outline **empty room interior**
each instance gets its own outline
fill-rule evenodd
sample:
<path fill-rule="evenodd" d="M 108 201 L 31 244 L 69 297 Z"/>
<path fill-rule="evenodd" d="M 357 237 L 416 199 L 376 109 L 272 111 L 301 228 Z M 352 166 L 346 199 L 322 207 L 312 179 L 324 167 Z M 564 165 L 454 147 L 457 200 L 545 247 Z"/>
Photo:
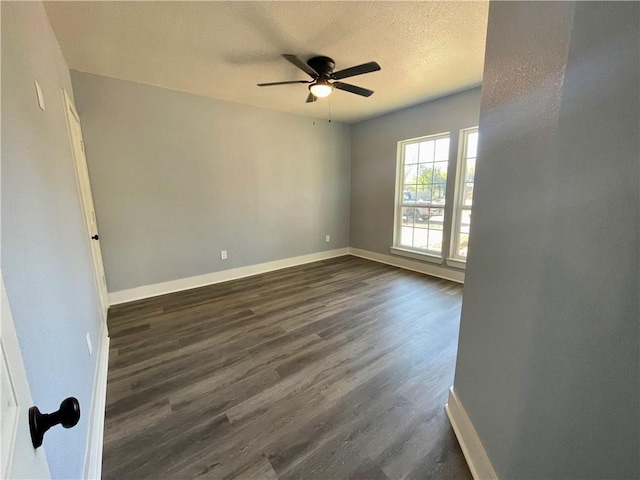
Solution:
<path fill-rule="evenodd" d="M 1 98 L 2 478 L 107 479 L 422 479 L 529 480 L 640 479 L 640 2 L 522 2 L 480 1 L 148 1 L 1 1 Z"/>

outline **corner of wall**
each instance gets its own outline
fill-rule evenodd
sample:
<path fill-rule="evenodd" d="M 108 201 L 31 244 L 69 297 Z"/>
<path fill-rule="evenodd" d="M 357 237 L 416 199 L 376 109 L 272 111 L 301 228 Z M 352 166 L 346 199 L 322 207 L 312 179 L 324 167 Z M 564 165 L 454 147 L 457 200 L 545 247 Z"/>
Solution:
<path fill-rule="evenodd" d="M 457 395 L 453 387 L 450 387 L 448 403 L 444 407 L 464 455 L 473 477 L 476 480 L 498 480 L 498 477 L 471 420 Z"/>

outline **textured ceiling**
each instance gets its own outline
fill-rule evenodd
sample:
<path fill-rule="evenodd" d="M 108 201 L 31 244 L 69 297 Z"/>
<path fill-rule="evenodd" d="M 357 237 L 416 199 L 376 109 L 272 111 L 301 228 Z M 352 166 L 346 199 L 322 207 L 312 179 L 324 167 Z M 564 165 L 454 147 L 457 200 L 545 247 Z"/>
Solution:
<path fill-rule="evenodd" d="M 298 114 L 352 123 L 480 84 L 482 76 L 488 6 L 486 1 L 461 2 L 449 1 L 404 2 L 386 1 L 362 2 L 358 1 L 216 2 L 44 2 L 68 64 L 71 69 Z M 327 55 L 336 61 L 336 70 L 375 60 L 383 67 L 381 71 L 343 80 L 376 91 L 367 99 L 340 90 L 314 104 L 305 104 L 307 86 L 302 84 L 258 88 L 256 83 L 292 80 L 309 80 L 308 76 L 280 56 L 285 53 L 297 55 L 305 61 L 313 55 Z"/>

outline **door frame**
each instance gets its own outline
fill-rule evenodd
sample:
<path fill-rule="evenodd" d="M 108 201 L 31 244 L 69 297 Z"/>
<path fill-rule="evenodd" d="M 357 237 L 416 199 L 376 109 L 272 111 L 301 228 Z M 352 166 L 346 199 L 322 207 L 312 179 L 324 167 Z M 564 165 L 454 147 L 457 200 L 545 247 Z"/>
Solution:
<path fill-rule="evenodd" d="M 1 306 L 0 341 L 0 362 L 2 362 L 2 439 L 1 446 L 2 452 L 0 478 L 30 478 L 47 479 L 51 477 L 46 456 L 43 448 L 34 449 L 31 440 L 28 417 L 28 409 L 33 405 L 33 401 L 16 332 L 1 270 L 0 271 Z"/>
<path fill-rule="evenodd" d="M 92 269 L 100 303 L 100 315 L 105 326 L 109 306 L 109 302 L 103 261 L 99 242 L 96 247 L 92 243 L 100 240 L 92 240 L 90 236 L 98 234 L 93 201 L 86 157 L 84 153 L 84 142 L 82 136 L 80 119 L 74 104 L 63 87 L 62 92 L 68 134 L 76 180 L 77 193 L 81 204 L 85 229 L 87 233 L 86 240 L 92 259 Z M 72 128 L 70 114 L 74 117 L 80 128 L 81 139 L 76 139 Z M 93 216 L 96 232 L 92 232 L 90 217 Z M 82 149 L 82 154 L 78 155 L 76 148 L 76 140 Z M 78 165 L 81 160 L 84 164 L 84 172 L 81 172 Z M 89 197 L 87 199 L 83 193 L 83 182 Z"/>

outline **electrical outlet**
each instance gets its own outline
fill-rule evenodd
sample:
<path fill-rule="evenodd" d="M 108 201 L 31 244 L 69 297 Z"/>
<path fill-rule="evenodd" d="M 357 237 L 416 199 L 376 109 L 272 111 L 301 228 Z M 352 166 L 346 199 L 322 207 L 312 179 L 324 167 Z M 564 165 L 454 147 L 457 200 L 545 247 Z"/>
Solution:
<path fill-rule="evenodd" d="M 222 260 L 226 260 L 228 258 L 227 255 L 227 251 L 225 250 L 221 250 L 220 253 L 220 257 Z"/>
<path fill-rule="evenodd" d="M 326 243 L 330 242 L 330 235 L 327 234 L 325 237 L 325 241 Z"/>
<path fill-rule="evenodd" d="M 92 355 L 92 353 L 93 349 L 90 335 L 87 331 L 86 335 L 86 339 L 88 351 L 90 356 Z"/>

